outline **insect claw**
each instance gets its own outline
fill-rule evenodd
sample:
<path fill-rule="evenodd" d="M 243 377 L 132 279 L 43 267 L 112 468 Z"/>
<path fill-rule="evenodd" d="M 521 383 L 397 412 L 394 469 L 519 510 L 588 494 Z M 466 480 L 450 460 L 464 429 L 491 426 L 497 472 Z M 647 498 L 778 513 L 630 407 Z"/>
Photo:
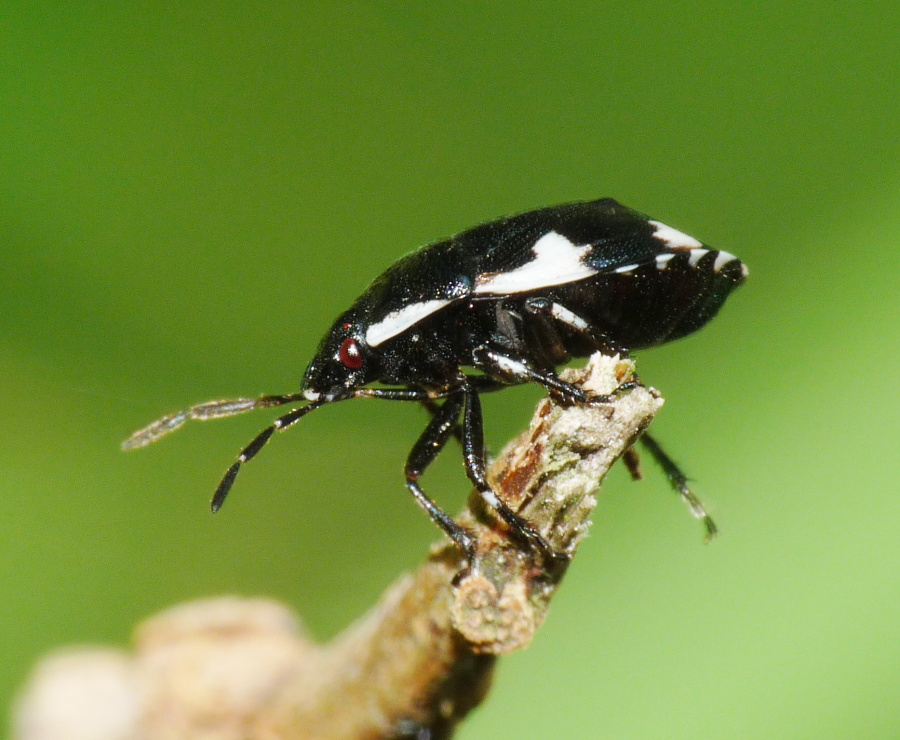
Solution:
<path fill-rule="evenodd" d="M 635 379 L 634 379 L 620 383 L 614 390 L 611 395 L 616 396 L 627 391 L 633 390 L 641 385 L 640 381 Z"/>
<path fill-rule="evenodd" d="M 559 565 L 568 564 L 571 559 L 568 553 L 555 550 L 546 539 L 530 526 L 534 539 L 534 543 L 535 549 L 539 551 L 544 560 Z"/>
<path fill-rule="evenodd" d="M 703 542 L 708 544 L 717 536 L 718 532 L 717 526 L 713 520 L 709 515 L 704 515 L 703 521 L 706 531 Z"/>
<path fill-rule="evenodd" d="M 718 532 L 717 526 L 712 518 L 705 509 L 702 503 L 688 488 L 684 487 L 681 491 L 682 497 L 689 507 L 692 514 L 702 522 L 705 528 L 704 543 L 709 543 L 717 536 Z"/>

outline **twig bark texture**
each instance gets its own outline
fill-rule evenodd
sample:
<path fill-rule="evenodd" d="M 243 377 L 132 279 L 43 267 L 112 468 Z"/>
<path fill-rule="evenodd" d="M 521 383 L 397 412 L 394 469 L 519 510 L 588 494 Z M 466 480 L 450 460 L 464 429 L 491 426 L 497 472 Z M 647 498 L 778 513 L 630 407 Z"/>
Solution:
<path fill-rule="evenodd" d="M 133 653 L 99 649 L 69 650 L 49 656 L 38 665 L 17 706 L 14 740 L 345 740 L 449 737 L 458 721 L 485 697 L 496 657 L 526 647 L 545 618 L 550 601 L 565 572 L 566 564 L 547 563 L 537 554 L 515 542 L 477 496 L 472 498 L 459 520 L 474 533 L 478 552 L 475 567 L 464 572 L 465 563 L 453 545 L 439 544 L 415 573 L 401 577 L 372 610 L 329 644 L 317 645 L 305 636 L 295 616 L 286 607 L 270 601 L 230 597 L 182 604 L 147 620 L 137 628 Z M 533 523 L 555 550 L 573 555 L 588 529 L 600 480 L 646 428 L 663 401 L 652 389 L 637 387 L 606 405 L 562 408 L 541 400 L 529 429 L 507 447 L 491 468 L 491 486 L 512 508 Z M 596 393 L 609 394 L 633 372 L 632 362 L 597 354 L 583 371 L 569 371 L 568 379 Z"/>

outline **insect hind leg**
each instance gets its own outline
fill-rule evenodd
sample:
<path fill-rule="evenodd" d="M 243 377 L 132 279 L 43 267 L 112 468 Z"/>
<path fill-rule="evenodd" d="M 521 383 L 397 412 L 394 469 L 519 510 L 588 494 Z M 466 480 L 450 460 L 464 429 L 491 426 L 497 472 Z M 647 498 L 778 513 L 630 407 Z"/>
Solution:
<path fill-rule="evenodd" d="M 689 508 L 692 514 L 703 523 L 706 531 L 704 540 L 708 542 L 715 537 L 718 531 L 717 526 L 699 499 L 690 489 L 687 484 L 688 480 L 686 476 L 677 464 L 663 449 L 656 439 L 645 432 L 641 437 L 641 442 L 650 453 L 663 470 L 674 490 L 678 493 Z"/>

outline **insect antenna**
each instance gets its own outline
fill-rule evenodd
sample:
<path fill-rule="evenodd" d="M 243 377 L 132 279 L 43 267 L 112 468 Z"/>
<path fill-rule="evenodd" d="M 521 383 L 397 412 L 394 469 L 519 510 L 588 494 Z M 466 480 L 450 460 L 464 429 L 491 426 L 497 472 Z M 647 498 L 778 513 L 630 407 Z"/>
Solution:
<path fill-rule="evenodd" d="M 213 496 L 211 503 L 211 509 L 214 514 L 220 509 L 233 485 L 242 464 L 250 461 L 265 445 L 276 431 L 283 431 L 296 423 L 309 412 L 320 406 L 325 402 L 311 404 L 291 411 L 275 420 L 273 424 L 263 430 L 242 450 L 237 459 L 228 469 L 219 484 Z M 291 401 L 283 401 L 287 403 Z"/>
<path fill-rule="evenodd" d="M 195 405 L 186 410 L 168 415 L 137 431 L 122 443 L 121 448 L 125 450 L 137 449 L 148 445 L 180 428 L 185 422 L 192 419 L 202 421 L 232 416 L 263 408 L 268 408 L 304 400 L 303 394 L 289 394 L 287 395 L 269 395 L 251 399 L 215 400 Z"/>

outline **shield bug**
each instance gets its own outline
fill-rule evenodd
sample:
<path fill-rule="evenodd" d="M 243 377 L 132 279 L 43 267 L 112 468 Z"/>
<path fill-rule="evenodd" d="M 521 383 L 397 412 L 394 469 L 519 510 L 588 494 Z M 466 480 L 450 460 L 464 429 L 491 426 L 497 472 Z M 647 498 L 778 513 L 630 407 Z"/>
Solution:
<path fill-rule="evenodd" d="M 377 278 L 348 310 L 339 316 L 321 341 L 297 393 L 207 402 L 165 417 L 132 435 L 122 446 L 126 449 L 143 447 L 192 419 L 208 420 L 286 404 L 302 404 L 277 419 L 246 446 L 223 477 L 212 499 L 213 512 L 221 507 L 242 465 L 254 458 L 276 431 L 286 430 L 315 408 L 356 397 L 419 402 L 433 415 L 405 462 L 406 485 L 418 503 L 471 560 L 474 553 L 471 536 L 422 491 L 418 480 L 452 434 L 459 437 L 468 476 L 485 501 L 509 526 L 512 534 L 546 555 L 555 556 L 541 535 L 493 492 L 487 482 L 480 394 L 527 381 L 542 385 L 557 401 L 568 404 L 607 403 L 610 396 L 592 396 L 559 378 L 555 368 L 575 357 L 585 357 L 595 351 L 624 352 L 652 347 L 692 334 L 713 318 L 731 292 L 745 280 L 748 271 L 741 260 L 608 198 L 544 208 L 488 222 L 407 254 Z M 686 484 L 686 477 L 655 441 L 645 434 L 642 441 L 712 536 L 715 526 Z M 617 393 L 633 387 L 633 382 L 620 386 Z"/>

